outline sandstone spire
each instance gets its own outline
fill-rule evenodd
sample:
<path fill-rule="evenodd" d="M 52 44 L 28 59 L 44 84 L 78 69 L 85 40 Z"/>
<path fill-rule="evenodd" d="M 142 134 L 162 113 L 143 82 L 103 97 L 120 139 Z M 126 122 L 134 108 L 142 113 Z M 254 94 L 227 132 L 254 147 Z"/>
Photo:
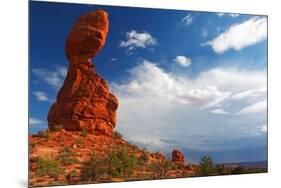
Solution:
<path fill-rule="evenodd" d="M 98 9 L 97 11 L 88 13 L 79 17 L 68 36 L 65 46 L 65 52 L 69 62 L 68 72 L 63 85 L 58 93 L 56 102 L 52 105 L 48 115 L 48 125 L 51 130 L 64 128 L 63 129 L 71 131 L 79 131 L 86 128 L 89 132 L 98 132 L 111 135 L 116 124 L 116 112 L 118 105 L 118 100 L 109 90 L 107 82 L 95 72 L 95 68 L 91 61 L 92 58 L 95 57 L 105 43 L 108 30 L 108 17 L 106 12 Z"/>

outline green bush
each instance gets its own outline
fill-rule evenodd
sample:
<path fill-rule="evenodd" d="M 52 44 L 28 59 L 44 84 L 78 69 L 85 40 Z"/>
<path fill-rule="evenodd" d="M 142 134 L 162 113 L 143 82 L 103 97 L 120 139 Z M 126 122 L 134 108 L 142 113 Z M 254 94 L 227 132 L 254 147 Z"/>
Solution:
<path fill-rule="evenodd" d="M 167 173 L 171 170 L 175 170 L 179 168 L 178 167 L 174 162 L 170 161 L 155 161 L 157 162 L 152 162 L 149 167 L 149 168 L 153 173 L 153 178 L 158 179 L 165 178 L 169 178 L 169 173 Z"/>
<path fill-rule="evenodd" d="M 153 178 L 157 179 L 166 178 L 167 174 L 167 170 L 164 165 L 163 162 L 157 161 L 156 162 L 152 162 L 149 167 L 149 168 L 153 173 Z"/>
<path fill-rule="evenodd" d="M 108 153 L 105 158 L 99 158 L 94 154 L 92 154 L 89 160 L 85 162 L 83 167 L 81 171 L 81 180 L 83 181 L 87 181 L 108 180 L 109 178 L 116 177 L 124 178 L 126 177 L 130 177 L 136 165 L 136 158 L 133 156 L 129 155 L 126 149 L 120 148 L 119 148 Z"/>
<path fill-rule="evenodd" d="M 78 177 L 78 172 L 75 170 L 73 170 L 65 176 L 66 180 L 69 181 L 74 180 L 72 179 Z"/>
<path fill-rule="evenodd" d="M 88 161 L 85 162 L 83 168 L 81 169 L 81 173 L 80 177 L 82 181 L 95 181 L 99 179 L 107 179 L 108 177 L 107 173 L 108 169 L 108 164 L 107 164 L 105 159 L 98 158 L 94 153 L 93 153 Z"/>
<path fill-rule="evenodd" d="M 149 160 L 149 156 L 147 152 L 145 152 L 140 156 L 139 160 L 144 163 L 148 162 Z"/>
<path fill-rule="evenodd" d="M 208 156 L 204 156 L 203 158 L 202 156 L 199 166 L 199 172 L 197 172 L 199 176 L 204 176 L 217 175 L 217 170 L 213 163 L 212 158 Z"/>
<path fill-rule="evenodd" d="M 122 177 L 126 176 L 127 177 L 131 176 L 133 169 L 136 165 L 136 160 L 135 156 L 131 155 L 128 155 L 127 149 L 121 148 L 120 149 L 110 152 L 108 156 L 107 161 L 109 165 L 109 174 L 113 177 Z"/>
<path fill-rule="evenodd" d="M 38 134 L 39 136 L 46 139 L 47 141 L 50 137 L 50 135 L 48 130 L 44 130 L 46 131 L 39 131 Z"/>
<path fill-rule="evenodd" d="M 247 173 L 247 170 L 240 166 L 235 167 L 232 171 L 231 174 L 240 174 Z"/>
<path fill-rule="evenodd" d="M 36 172 L 39 176 L 42 176 L 47 175 L 54 178 L 57 178 L 62 171 L 62 170 L 59 166 L 59 162 L 58 160 L 54 160 L 51 156 L 51 158 L 39 158 L 38 163 L 37 169 Z"/>
<path fill-rule="evenodd" d="M 114 134 L 115 138 L 120 139 L 124 138 L 123 137 L 121 133 L 117 131 L 114 131 Z"/>
<path fill-rule="evenodd" d="M 227 175 L 231 174 L 231 168 L 224 166 L 226 165 L 220 164 L 218 165 L 216 165 L 216 169 L 218 174 L 221 175 Z"/>
<path fill-rule="evenodd" d="M 75 153 L 71 151 L 69 146 L 64 146 L 60 154 L 60 161 L 62 165 L 70 165 L 74 163 L 78 163 L 79 161 L 75 158 L 76 154 Z"/>

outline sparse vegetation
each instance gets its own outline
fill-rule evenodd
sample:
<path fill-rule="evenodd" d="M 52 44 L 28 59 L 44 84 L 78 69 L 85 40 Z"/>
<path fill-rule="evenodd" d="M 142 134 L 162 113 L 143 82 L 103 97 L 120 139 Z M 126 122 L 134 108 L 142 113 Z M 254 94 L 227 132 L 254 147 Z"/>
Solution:
<path fill-rule="evenodd" d="M 75 170 L 73 170 L 65 176 L 66 180 L 69 181 L 73 180 L 73 179 L 78 177 L 78 172 Z"/>
<path fill-rule="evenodd" d="M 54 160 L 51 156 L 50 158 L 39 158 L 38 163 L 38 165 L 36 173 L 40 176 L 48 175 L 49 176 L 55 178 L 57 178 L 62 171 L 62 170 L 59 166 L 59 162 L 58 160 Z"/>
<path fill-rule="evenodd" d="M 88 132 L 87 128 L 84 127 L 81 132 L 81 135 L 84 137 L 88 136 Z"/>
<path fill-rule="evenodd" d="M 35 148 L 35 143 L 31 142 L 29 144 L 29 148 L 31 149 Z"/>
<path fill-rule="evenodd" d="M 118 149 L 113 151 L 109 153 L 107 160 L 110 169 L 109 174 L 113 177 L 128 177 L 132 175 L 133 169 L 136 165 L 136 159 L 134 155 L 129 155 L 126 149 L 124 148 L 120 148 Z"/>
<path fill-rule="evenodd" d="M 123 137 L 123 136 L 120 132 L 116 131 L 114 131 L 114 134 L 115 138 L 120 139 L 124 138 Z"/>
<path fill-rule="evenodd" d="M 48 128 L 47 130 L 43 131 L 39 131 L 38 134 L 39 136 L 46 139 L 47 140 L 49 140 L 50 136 Z"/>
<path fill-rule="evenodd" d="M 157 160 L 161 159 L 163 155 L 159 152 L 156 152 L 155 155 L 156 159 L 159 159 Z"/>
<path fill-rule="evenodd" d="M 92 154 L 90 159 L 84 163 L 84 166 L 81 171 L 81 179 L 84 181 L 96 181 L 98 180 L 105 181 L 113 177 L 129 177 L 131 176 L 136 165 L 136 158 L 133 156 L 128 154 L 127 150 L 123 148 L 119 148 L 119 149 L 109 152 L 105 158 L 100 158 L 98 157 L 94 154 Z"/>
<path fill-rule="evenodd" d="M 165 160 L 167 161 L 158 161 L 151 163 L 149 167 L 150 169 L 153 173 L 153 178 L 158 179 L 169 178 L 169 173 L 167 173 L 171 170 L 175 170 L 178 169 L 178 165 L 171 161 Z"/>
<path fill-rule="evenodd" d="M 143 163 L 144 163 L 148 162 L 149 158 L 149 156 L 147 152 L 142 152 L 144 153 L 140 156 L 139 160 Z"/>
<path fill-rule="evenodd" d="M 60 161 L 62 165 L 70 165 L 74 163 L 78 163 L 79 161 L 75 158 L 76 154 L 71 151 L 69 146 L 64 146 L 60 154 Z"/>
<path fill-rule="evenodd" d="M 215 175 L 217 174 L 217 170 L 213 163 L 212 158 L 208 156 L 203 156 L 205 157 L 202 157 L 200 162 L 199 164 L 199 168 L 197 174 L 199 176 L 206 176 Z"/>

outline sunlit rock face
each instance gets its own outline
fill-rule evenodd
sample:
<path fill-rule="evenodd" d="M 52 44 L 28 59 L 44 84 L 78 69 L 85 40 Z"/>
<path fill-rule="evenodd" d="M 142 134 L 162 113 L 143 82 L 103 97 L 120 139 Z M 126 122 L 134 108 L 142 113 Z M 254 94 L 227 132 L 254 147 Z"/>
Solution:
<path fill-rule="evenodd" d="M 97 10 L 80 16 L 72 28 L 65 43 L 65 52 L 69 62 L 68 72 L 63 85 L 58 93 L 56 102 L 52 105 L 48 114 L 48 125 L 50 130 L 63 129 L 71 131 L 79 131 L 85 129 L 92 133 L 95 132 L 111 135 L 116 125 L 116 112 L 118 105 L 118 100 L 110 91 L 107 82 L 100 76 L 96 73 L 95 68 L 91 61 L 91 59 L 97 55 L 105 43 L 108 30 L 108 16 L 106 12 L 101 10 Z"/>

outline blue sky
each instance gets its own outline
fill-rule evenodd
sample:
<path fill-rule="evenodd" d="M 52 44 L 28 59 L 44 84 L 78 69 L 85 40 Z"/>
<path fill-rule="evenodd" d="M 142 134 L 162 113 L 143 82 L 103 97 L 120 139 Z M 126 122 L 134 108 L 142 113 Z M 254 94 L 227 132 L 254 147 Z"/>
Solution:
<path fill-rule="evenodd" d="M 211 155 L 216 162 L 229 162 L 267 160 L 267 18 L 262 16 L 169 10 L 72 4 L 60 3 L 30 2 L 29 52 L 30 104 L 30 134 L 47 127 L 46 117 L 51 104 L 55 101 L 56 95 L 63 82 L 67 69 L 68 63 L 64 53 L 64 44 L 67 36 L 76 19 L 82 14 L 100 8 L 108 12 L 110 25 L 106 44 L 101 51 L 93 60 L 98 73 L 108 81 L 112 91 L 119 99 L 120 104 L 117 113 L 117 129 L 130 141 L 154 151 L 161 151 L 169 155 L 173 147 L 183 150 L 188 161 L 196 162 L 204 155 Z"/>

